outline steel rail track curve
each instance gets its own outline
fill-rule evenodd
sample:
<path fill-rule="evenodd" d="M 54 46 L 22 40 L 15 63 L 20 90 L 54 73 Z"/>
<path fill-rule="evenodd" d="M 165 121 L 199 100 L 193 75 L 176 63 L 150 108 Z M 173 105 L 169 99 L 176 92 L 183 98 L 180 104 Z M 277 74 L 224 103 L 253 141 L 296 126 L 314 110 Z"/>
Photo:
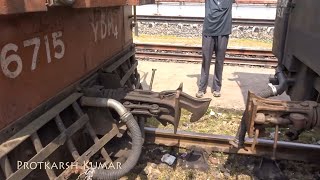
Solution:
<path fill-rule="evenodd" d="M 251 150 L 253 139 L 247 138 L 244 149 L 237 149 L 232 147 L 228 142 L 234 138 L 233 136 L 207 134 L 191 132 L 181 131 L 178 130 L 177 134 L 173 134 L 173 130 L 167 130 L 155 128 L 146 127 L 144 128 L 145 134 L 145 143 L 150 144 L 162 145 L 167 146 L 173 146 L 183 148 L 201 148 L 208 152 L 214 151 L 228 153 L 266 157 L 272 157 L 273 147 L 274 140 L 258 139 L 255 147 L 255 151 Z M 307 162 L 320 163 L 320 145 L 315 145 L 290 142 L 278 141 L 276 155 L 276 159 L 281 159 L 302 161 Z"/>
<path fill-rule="evenodd" d="M 154 44 L 144 44 L 136 43 L 136 57 L 142 59 L 153 60 L 151 59 L 158 60 L 162 60 L 178 62 L 202 62 L 201 47 L 199 46 L 188 46 L 176 45 Z M 263 50 L 243 49 L 239 49 L 231 48 L 227 50 L 225 61 L 226 64 L 245 65 L 258 66 L 275 67 L 277 64 L 277 60 L 274 56 L 270 50 Z M 214 56 L 212 61 L 214 63 Z"/>
<path fill-rule="evenodd" d="M 180 23 L 198 24 L 202 24 L 204 20 L 204 18 L 202 17 L 195 17 L 175 16 L 161 16 L 149 15 L 151 16 L 143 15 L 138 15 L 137 17 L 137 21 L 143 22 L 161 22 Z M 255 26 L 274 26 L 274 20 L 270 19 L 253 19 L 237 18 L 233 18 L 233 24 L 236 25 Z"/>

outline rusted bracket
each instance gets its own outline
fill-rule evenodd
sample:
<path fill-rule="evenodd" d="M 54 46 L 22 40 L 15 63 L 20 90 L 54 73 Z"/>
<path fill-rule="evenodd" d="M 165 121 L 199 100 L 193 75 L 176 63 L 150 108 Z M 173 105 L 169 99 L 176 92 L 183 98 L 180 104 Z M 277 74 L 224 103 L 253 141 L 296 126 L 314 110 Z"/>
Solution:
<path fill-rule="evenodd" d="M 246 123 L 247 131 L 250 137 L 254 137 L 254 133 L 256 128 L 281 126 L 284 127 L 291 127 L 287 134 L 290 139 L 297 139 L 300 133 L 305 130 L 311 129 L 315 127 L 320 125 L 320 121 L 319 116 L 320 108 L 318 103 L 311 101 L 282 101 L 278 100 L 261 98 L 250 92 L 249 91 L 248 96 L 247 108 Z"/>
<path fill-rule="evenodd" d="M 174 125 L 174 131 L 176 134 L 181 114 L 181 108 L 185 109 L 192 113 L 190 120 L 192 122 L 198 121 L 205 113 L 210 103 L 211 99 L 208 98 L 204 99 L 197 99 L 183 92 L 182 93 L 183 86 L 181 83 L 177 90 L 171 90 L 167 91 L 157 92 L 142 90 L 135 90 L 127 93 L 125 97 L 123 98 L 124 102 L 124 106 L 130 110 L 133 114 L 138 115 L 153 117 L 160 121 L 163 125 L 167 125 L 169 123 Z"/>
<path fill-rule="evenodd" d="M 174 125 L 174 132 L 176 132 L 178 127 L 181 114 L 181 108 L 185 109 L 192 113 L 190 117 L 190 122 L 195 122 L 199 120 L 206 112 L 210 103 L 211 99 L 207 98 L 199 99 L 182 92 L 183 84 L 181 83 L 177 90 L 168 90 L 160 92 L 155 92 L 148 90 L 141 90 L 137 89 L 133 90 L 127 90 L 123 88 L 115 89 L 104 89 L 103 86 L 94 86 L 90 88 L 85 88 L 82 90 L 85 96 L 92 97 L 99 97 L 110 98 L 115 99 L 123 103 L 126 108 L 131 111 L 132 114 L 137 116 L 152 117 L 156 118 L 158 121 L 164 125 L 170 124 Z"/>
<path fill-rule="evenodd" d="M 48 11 L 48 7 L 61 6 L 69 6 L 73 8 L 92 8 L 118 6 L 125 6 L 129 5 L 131 6 L 136 5 L 155 4 L 155 0 L 38 0 L 34 1 L 28 0 L 0 0 L 0 15 L 15 14 L 19 13 L 38 12 L 43 12 Z"/>

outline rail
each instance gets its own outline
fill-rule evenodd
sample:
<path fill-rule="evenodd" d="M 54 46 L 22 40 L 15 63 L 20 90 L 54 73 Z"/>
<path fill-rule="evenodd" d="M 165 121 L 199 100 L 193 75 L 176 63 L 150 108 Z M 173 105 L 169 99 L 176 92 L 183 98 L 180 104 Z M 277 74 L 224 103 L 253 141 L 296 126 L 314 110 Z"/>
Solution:
<path fill-rule="evenodd" d="M 148 44 L 136 43 L 136 57 L 141 59 L 154 60 L 162 60 L 178 62 L 202 62 L 201 47 L 199 46 L 188 46 L 178 45 L 156 44 Z M 272 53 L 271 50 L 244 49 L 228 48 L 226 54 L 225 63 L 227 64 L 244 65 L 274 67 L 277 65 L 277 60 Z M 214 63 L 214 56 L 213 61 Z"/>
<path fill-rule="evenodd" d="M 137 17 L 137 21 L 144 22 L 161 22 L 180 23 L 198 24 L 202 24 L 204 20 L 204 18 L 202 17 L 195 17 L 175 16 L 158 16 L 150 15 L 152 16 L 144 15 L 138 15 Z M 274 20 L 270 19 L 255 19 L 237 18 L 233 18 L 233 23 L 234 25 L 253 26 L 274 26 Z"/>
<path fill-rule="evenodd" d="M 272 155 L 273 146 L 274 140 L 258 139 L 257 142 L 258 142 L 255 146 L 255 151 L 251 151 L 251 146 L 253 142 L 253 139 L 247 138 L 244 149 L 237 149 L 232 147 L 228 142 L 234 138 L 232 136 L 218 135 L 198 133 L 193 132 L 179 131 L 174 135 L 173 130 L 168 130 L 146 127 L 145 128 L 145 143 L 150 144 L 162 145 L 167 146 L 173 146 L 183 148 L 190 148 L 195 147 L 204 149 L 208 152 L 215 151 L 227 153 L 231 153 L 256 156 L 271 157 Z M 276 154 L 276 158 L 279 159 L 295 160 L 309 162 L 320 163 L 320 145 L 303 144 L 299 143 L 290 142 L 278 141 Z"/>

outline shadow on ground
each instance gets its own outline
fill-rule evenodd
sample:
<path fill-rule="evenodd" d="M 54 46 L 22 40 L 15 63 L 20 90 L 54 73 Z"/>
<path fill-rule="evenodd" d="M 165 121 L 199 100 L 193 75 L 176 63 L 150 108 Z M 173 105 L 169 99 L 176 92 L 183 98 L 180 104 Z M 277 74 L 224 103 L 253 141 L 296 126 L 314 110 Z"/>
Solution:
<path fill-rule="evenodd" d="M 238 72 L 234 72 L 233 74 L 234 78 L 224 79 L 222 82 L 222 91 L 228 91 L 227 87 L 223 85 L 228 83 L 225 82 L 228 81 L 235 82 L 240 89 L 244 102 L 246 102 L 248 93 L 248 89 L 249 90 L 253 92 L 256 93 L 266 88 L 268 83 L 268 80 L 270 76 L 269 74 L 255 73 Z M 187 75 L 188 77 L 193 78 L 197 78 L 197 84 L 199 84 L 201 75 L 199 74 L 190 74 L 192 75 Z M 211 90 L 212 89 L 213 79 L 213 75 L 209 75 L 208 86 Z"/>

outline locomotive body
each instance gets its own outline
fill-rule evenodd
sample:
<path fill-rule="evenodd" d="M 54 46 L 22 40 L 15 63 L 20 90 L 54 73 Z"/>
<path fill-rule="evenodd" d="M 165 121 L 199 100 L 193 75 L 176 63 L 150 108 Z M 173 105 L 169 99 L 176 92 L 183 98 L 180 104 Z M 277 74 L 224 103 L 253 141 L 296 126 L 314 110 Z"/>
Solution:
<path fill-rule="evenodd" d="M 320 2 L 315 0 L 300 1 L 296 0 L 279 0 L 278 4 L 273 46 L 273 52 L 279 60 L 279 65 L 284 67 L 288 80 L 288 88 L 287 92 L 291 99 L 291 100 L 300 101 L 307 100 L 318 101 L 318 97 L 320 90 L 319 82 L 320 68 L 320 63 L 318 59 L 320 52 L 318 49 L 320 41 L 320 24 L 319 17 L 320 13 L 318 9 Z"/>
<path fill-rule="evenodd" d="M 158 93 L 148 90 L 141 90 L 134 45 L 132 37 L 132 29 L 135 25 L 134 18 L 135 5 L 153 3 L 153 0 L 97 0 L 42 0 L 38 1 L 20 0 L 11 1 L 5 0 L 0 0 L 0 88 L 0 179 L 73 179 L 80 175 L 84 178 L 107 179 L 117 179 L 130 171 L 138 161 L 141 151 L 143 140 L 143 130 L 146 117 L 154 117 L 164 124 L 170 123 L 177 127 L 182 107 L 194 113 L 190 120 L 196 121 L 204 114 L 211 100 L 197 100 L 182 92 L 182 85 L 177 91 L 165 91 Z M 117 145 L 122 142 L 130 139 L 125 150 Z M 112 165 L 113 169 L 107 169 Z"/>
<path fill-rule="evenodd" d="M 5 127 L 17 119 L 28 113 L 47 100 L 60 92 L 66 87 L 74 83 L 90 73 L 103 64 L 108 62 L 116 54 L 132 46 L 132 39 L 131 30 L 132 22 L 129 16 L 131 15 L 131 6 L 117 6 L 94 9 L 87 8 L 81 9 L 73 9 L 65 7 L 58 7 L 50 9 L 46 12 L 41 12 L 26 14 L 22 14 L 1 16 L 0 24 L 1 28 L 1 71 L 0 83 L 2 88 L 0 89 L 1 98 L 0 112 L 1 118 L 0 128 Z"/>
<path fill-rule="evenodd" d="M 119 81 L 126 75 L 125 67 L 130 69 L 134 66 L 134 71 L 130 71 L 123 81 L 122 86 L 130 85 L 133 89 L 139 82 L 134 55 L 134 48 L 131 30 L 133 25 L 132 12 L 132 5 L 139 5 L 139 1 L 90 1 L 85 0 L 69 1 L 10 1 L 2 0 L 0 10 L 0 45 L 1 51 L 0 96 L 1 168 L 0 179 L 68 179 L 72 173 L 66 171 L 67 167 L 52 169 L 54 163 L 59 163 L 75 162 L 85 150 L 90 148 L 89 139 L 98 141 L 96 126 L 94 123 L 88 123 L 88 116 L 79 114 L 83 112 L 76 103 L 80 96 L 75 94 L 85 79 L 91 78 L 97 71 L 118 63 L 109 74 L 117 74 Z M 22 162 L 27 163 L 48 162 L 51 168 L 41 169 L 38 165 L 33 167 L 21 166 Z M 114 136 L 115 129 L 111 123 L 105 123 L 109 130 L 105 130 L 104 133 L 111 131 L 110 135 Z M 108 161 L 108 155 L 105 149 L 102 156 Z M 64 142 L 73 137 L 73 141 L 68 140 L 68 145 L 63 146 Z M 86 130 L 91 135 L 89 136 L 82 132 Z M 71 155 L 66 155 L 65 151 L 70 151 Z M 61 144 L 55 148 L 56 143 Z M 77 128 L 72 130 L 72 126 Z M 69 109 L 73 108 L 73 112 Z"/>
<path fill-rule="evenodd" d="M 319 101 L 320 83 L 319 79 L 320 71 L 320 65 L 318 60 L 319 52 L 317 49 L 319 45 L 320 31 L 320 22 L 318 18 L 320 14 L 318 8 L 320 4 L 319 1 L 313 0 L 302 1 L 296 0 L 278 0 L 273 41 L 273 54 L 277 57 L 278 61 L 275 76 L 270 78 L 270 82 L 267 87 L 256 95 L 249 93 L 246 110 L 241 123 L 238 137 L 243 144 L 245 133 L 246 130 L 250 137 L 258 138 L 260 130 L 264 131 L 264 127 L 274 127 L 276 132 L 278 132 L 279 126 L 286 127 L 285 133 L 289 140 L 295 140 L 299 139 L 299 135 L 304 131 L 320 127 L 320 118 L 319 114 L 320 108 Z M 291 101 L 277 101 L 266 98 L 279 95 L 285 92 L 291 97 Z M 275 155 L 276 148 L 274 148 L 274 152 L 273 159 Z M 320 132 L 316 129 L 315 132 Z"/>

